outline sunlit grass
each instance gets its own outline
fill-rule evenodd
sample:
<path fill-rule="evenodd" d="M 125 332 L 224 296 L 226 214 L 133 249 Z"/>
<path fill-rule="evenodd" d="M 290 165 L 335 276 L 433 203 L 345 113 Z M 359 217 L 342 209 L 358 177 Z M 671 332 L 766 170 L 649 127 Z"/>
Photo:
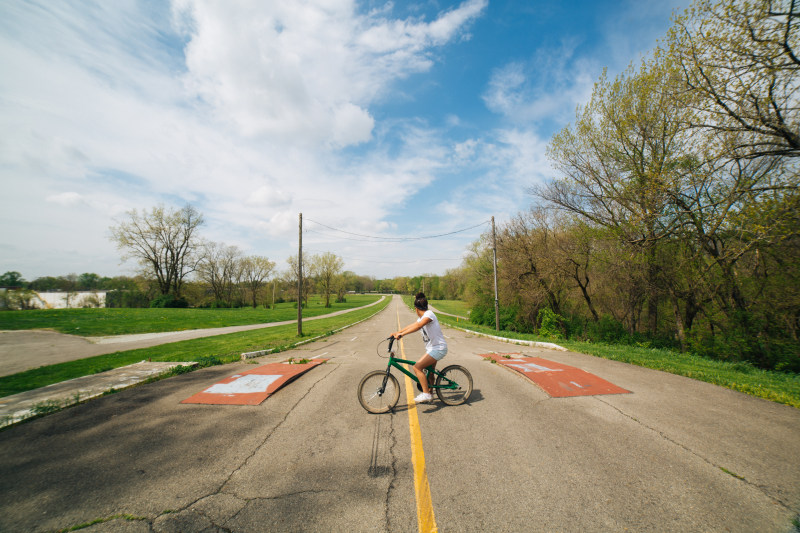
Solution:
<path fill-rule="evenodd" d="M 196 361 L 201 358 L 216 358 L 225 363 L 240 360 L 241 353 L 261 350 L 289 348 L 295 343 L 328 333 L 371 316 L 387 306 L 392 298 L 388 298 L 380 304 L 334 317 L 303 322 L 303 338 L 298 337 L 296 324 L 286 325 L 171 343 L 148 348 L 118 352 L 46 366 L 7 376 L 0 377 L 0 397 L 6 396 L 87 375 L 135 363 L 143 360 L 183 362 Z"/>
<path fill-rule="evenodd" d="M 0 312 L 0 330 L 51 329 L 64 333 L 85 336 L 98 336 L 177 331 L 285 321 L 297 319 L 295 303 L 278 303 L 275 309 L 255 308 L 250 307 L 230 309 L 165 309 L 161 308 L 129 309 L 116 308 L 7 311 Z M 325 308 L 323 300 L 317 295 L 309 299 L 308 306 L 303 308 L 303 317 L 312 317 L 337 311 L 360 307 L 376 301 L 381 297 L 376 295 L 348 295 L 345 303 L 332 303 L 332 307 Z"/>

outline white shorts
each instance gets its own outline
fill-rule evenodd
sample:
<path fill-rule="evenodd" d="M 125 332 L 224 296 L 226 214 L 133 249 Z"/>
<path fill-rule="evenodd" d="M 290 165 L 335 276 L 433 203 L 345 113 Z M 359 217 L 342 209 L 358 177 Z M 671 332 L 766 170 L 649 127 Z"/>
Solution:
<path fill-rule="evenodd" d="M 439 350 L 435 349 L 429 351 L 428 354 L 429 355 L 437 361 L 439 361 L 444 358 L 447 353 L 447 348 Z"/>

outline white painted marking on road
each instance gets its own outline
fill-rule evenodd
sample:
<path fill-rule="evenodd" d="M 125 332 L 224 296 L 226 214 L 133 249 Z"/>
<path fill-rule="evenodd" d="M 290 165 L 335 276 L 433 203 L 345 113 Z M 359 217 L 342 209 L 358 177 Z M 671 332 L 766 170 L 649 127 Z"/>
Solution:
<path fill-rule="evenodd" d="M 573 381 L 571 381 L 569 382 L 579 388 L 584 388 L 583 386 Z"/>
<path fill-rule="evenodd" d="M 509 366 L 520 369 L 524 372 L 548 372 L 563 371 L 563 369 L 553 369 L 532 363 L 525 363 L 523 364 L 510 364 L 506 365 Z"/>
<path fill-rule="evenodd" d="M 328 352 L 324 352 L 324 353 L 318 355 L 311 358 L 312 359 L 316 359 L 328 354 Z"/>
<path fill-rule="evenodd" d="M 358 337 L 356 336 L 357 337 L 353 337 L 351 340 L 351 342 L 356 340 Z"/>
<path fill-rule="evenodd" d="M 252 375 L 238 376 L 238 379 L 228 383 L 218 383 L 202 392 L 213 394 L 242 394 L 249 393 L 266 392 L 269 386 L 283 376 L 279 375 L 264 375 L 250 374 Z"/>

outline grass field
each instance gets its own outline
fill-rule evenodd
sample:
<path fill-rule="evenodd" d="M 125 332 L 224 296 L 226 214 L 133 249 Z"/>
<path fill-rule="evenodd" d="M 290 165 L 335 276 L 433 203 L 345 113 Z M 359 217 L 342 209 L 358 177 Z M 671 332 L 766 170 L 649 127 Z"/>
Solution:
<path fill-rule="evenodd" d="M 434 307 L 442 312 L 463 317 L 469 317 L 470 309 L 465 302 L 457 300 L 431 300 L 429 303 Z"/>
<path fill-rule="evenodd" d="M 800 375 L 796 374 L 761 370 L 746 363 L 736 363 L 713 360 L 689 353 L 627 345 L 617 345 L 559 340 L 555 341 L 533 335 L 504 331 L 497 332 L 492 328 L 473 324 L 468 321 L 460 320 L 444 315 L 438 315 L 440 322 L 444 324 L 512 339 L 546 342 L 554 342 L 573 351 L 662 371 L 703 381 L 772 401 L 800 408 Z M 458 309 L 458 305 L 448 306 L 436 301 L 431 304 L 445 312 L 467 316 L 465 313 L 451 311 L 446 309 Z M 410 297 L 403 297 L 407 305 L 412 306 L 414 300 Z"/>
<path fill-rule="evenodd" d="M 294 303 L 276 304 L 276 309 L 255 308 L 219 309 L 105 309 L 65 309 L 10 311 L 0 312 L 0 330 L 51 329 L 64 333 L 85 336 L 99 336 L 176 331 L 285 321 L 297 319 L 297 311 Z M 303 317 L 311 317 L 370 304 L 381 297 L 376 295 L 348 295 L 345 303 L 333 303 L 331 308 L 326 308 L 319 296 L 310 297 L 308 306 L 303 308 Z"/>
<path fill-rule="evenodd" d="M 298 338 L 296 324 L 287 325 L 171 343 L 148 348 L 119 352 L 37 368 L 9 376 L 0 377 L 0 397 L 6 396 L 87 375 L 97 373 L 144 360 L 159 361 L 197 361 L 201 359 L 224 363 L 240 360 L 240 353 L 251 351 L 286 348 L 299 341 L 327 334 L 337 329 L 364 319 L 384 309 L 392 299 L 388 297 L 384 302 L 368 308 L 354 311 L 335 317 L 311 321 L 303 323 L 303 338 Z"/>

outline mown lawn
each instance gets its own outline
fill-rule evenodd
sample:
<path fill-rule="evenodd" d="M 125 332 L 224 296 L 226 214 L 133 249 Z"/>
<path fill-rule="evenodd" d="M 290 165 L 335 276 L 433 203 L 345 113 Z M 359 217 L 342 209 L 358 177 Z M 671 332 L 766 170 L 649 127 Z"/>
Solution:
<path fill-rule="evenodd" d="M 239 360 L 242 352 L 286 348 L 298 342 L 328 333 L 371 316 L 385 308 L 390 303 L 391 297 L 377 305 L 338 316 L 303 323 L 303 338 L 298 338 L 296 324 L 287 325 L 171 343 L 148 348 L 118 352 L 38 368 L 8 376 L 0 377 L 0 397 L 6 396 L 87 375 L 93 374 L 145 360 L 158 361 L 179 361 L 183 362 L 214 359 L 226 363 Z"/>
<path fill-rule="evenodd" d="M 431 300 L 429 303 L 438 310 L 442 312 L 463 317 L 469 317 L 470 309 L 465 302 L 458 300 Z"/>
<path fill-rule="evenodd" d="M 445 315 L 437 315 L 441 323 L 482 333 L 513 339 L 555 343 L 573 351 L 671 373 L 710 383 L 772 401 L 800 408 L 800 374 L 761 370 L 749 364 L 719 361 L 688 353 L 637 346 L 582 342 L 544 338 L 533 335 L 504 331 L 496 332 L 494 328 L 477 325 Z M 437 308 L 449 313 L 446 306 L 440 306 L 438 302 L 430 302 Z M 409 307 L 413 306 L 413 298 L 404 296 L 404 300 Z"/>
<path fill-rule="evenodd" d="M 296 319 L 297 311 L 294 303 L 280 303 L 275 309 L 255 308 L 250 307 L 233 309 L 109 309 L 68 309 L 5 311 L 0 312 L 0 330 L 51 329 L 64 333 L 85 336 L 99 336 L 176 331 L 276 322 Z M 337 311 L 364 306 L 376 301 L 381 297 L 376 295 L 348 295 L 345 303 L 333 303 L 331 308 L 325 308 L 323 300 L 316 296 L 309 298 L 309 306 L 303 308 L 303 317 L 312 317 Z"/>

